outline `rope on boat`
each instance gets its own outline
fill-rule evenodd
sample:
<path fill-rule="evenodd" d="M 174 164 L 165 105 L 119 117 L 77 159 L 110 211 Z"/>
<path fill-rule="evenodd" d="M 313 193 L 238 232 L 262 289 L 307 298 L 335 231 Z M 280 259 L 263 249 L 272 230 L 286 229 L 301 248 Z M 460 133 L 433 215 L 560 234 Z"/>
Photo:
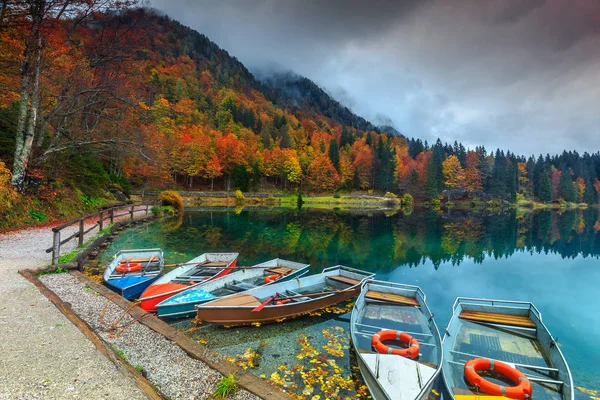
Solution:
<path fill-rule="evenodd" d="M 108 332 L 109 338 L 117 338 L 121 336 L 123 332 L 135 323 L 140 321 L 153 314 L 147 312 L 138 317 L 134 318 L 129 322 L 123 326 L 119 326 L 119 324 L 123 319 L 135 307 L 139 305 L 139 301 L 132 302 L 128 308 L 124 310 L 120 317 L 115 321 L 111 323 L 106 322 L 104 318 L 107 307 L 118 294 L 114 294 L 114 295 L 108 298 L 100 313 L 99 320 L 100 324 L 105 327 Z"/>

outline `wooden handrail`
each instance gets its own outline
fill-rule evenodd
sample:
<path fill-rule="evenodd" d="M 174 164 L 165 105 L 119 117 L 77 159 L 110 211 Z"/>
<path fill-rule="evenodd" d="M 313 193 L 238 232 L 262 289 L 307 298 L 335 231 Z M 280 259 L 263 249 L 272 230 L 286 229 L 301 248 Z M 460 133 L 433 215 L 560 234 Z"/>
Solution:
<path fill-rule="evenodd" d="M 126 202 L 124 203 L 118 203 L 106 206 L 97 207 L 98 211 L 72 220 L 64 223 L 56 227 L 52 228 L 53 234 L 53 246 L 45 251 L 52 252 L 52 265 L 57 264 L 59 258 L 61 246 L 74 238 L 78 238 L 80 247 L 84 242 L 84 236 L 98 226 L 100 232 L 103 228 L 105 219 L 109 219 L 112 224 L 115 217 L 119 217 L 129 215 L 132 220 L 136 211 L 145 211 L 145 215 L 149 214 L 150 204 L 133 204 L 133 202 Z M 79 223 L 79 231 L 73 234 L 61 241 L 61 231 L 66 228 Z M 85 220 L 98 216 L 99 217 L 94 226 L 85 230 Z M 125 209 L 126 207 L 127 211 L 120 214 L 115 214 L 115 210 Z M 135 207 L 143 207 L 137 209 Z"/>

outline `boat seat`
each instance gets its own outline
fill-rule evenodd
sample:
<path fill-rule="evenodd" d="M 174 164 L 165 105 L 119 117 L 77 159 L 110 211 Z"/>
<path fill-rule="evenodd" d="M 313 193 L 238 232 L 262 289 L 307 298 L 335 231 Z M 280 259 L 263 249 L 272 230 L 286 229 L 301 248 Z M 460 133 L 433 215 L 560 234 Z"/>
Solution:
<path fill-rule="evenodd" d="M 337 282 L 352 286 L 359 284 L 362 281 L 339 275 L 335 275 L 333 276 L 327 276 L 326 278 Z"/>
<path fill-rule="evenodd" d="M 261 305 L 261 302 L 255 297 L 251 295 L 242 293 L 232 295 L 210 302 L 210 306 L 234 306 L 255 307 Z"/>
<path fill-rule="evenodd" d="M 214 261 L 216 262 L 208 262 L 201 265 L 204 267 L 225 267 L 230 263 L 226 262 L 220 262 Z"/>
<path fill-rule="evenodd" d="M 121 263 L 125 262 L 136 263 L 155 262 L 159 262 L 160 258 L 158 256 L 154 256 L 151 258 L 138 258 L 126 257 L 120 260 Z"/>
<path fill-rule="evenodd" d="M 274 267 L 270 268 L 267 268 L 265 271 L 269 273 L 273 273 L 278 274 L 282 276 L 288 275 L 290 273 L 294 271 L 292 268 L 282 267 Z"/>
<path fill-rule="evenodd" d="M 231 284 L 226 284 L 225 287 L 227 289 L 236 292 L 240 292 L 255 288 L 258 286 L 245 282 L 235 282 Z"/>
<path fill-rule="evenodd" d="M 459 318 L 477 322 L 482 322 L 517 326 L 531 328 L 536 328 L 536 324 L 527 316 L 522 316 L 502 314 L 477 311 L 473 311 L 463 310 L 459 316 Z"/>
<path fill-rule="evenodd" d="M 292 299 L 291 300 L 291 301 L 296 302 L 302 302 L 307 301 L 313 299 L 310 297 L 300 297 Z M 286 290 L 286 292 L 290 297 L 293 296 L 299 296 L 303 294 L 299 293 L 298 293 L 291 290 Z M 283 299 L 288 296 L 283 296 L 279 294 L 277 295 Z"/>
<path fill-rule="evenodd" d="M 419 306 L 418 301 L 414 298 L 409 297 L 395 294 L 379 292 L 378 291 L 368 290 L 365 296 L 366 298 L 376 300 L 394 303 L 404 305 Z"/>

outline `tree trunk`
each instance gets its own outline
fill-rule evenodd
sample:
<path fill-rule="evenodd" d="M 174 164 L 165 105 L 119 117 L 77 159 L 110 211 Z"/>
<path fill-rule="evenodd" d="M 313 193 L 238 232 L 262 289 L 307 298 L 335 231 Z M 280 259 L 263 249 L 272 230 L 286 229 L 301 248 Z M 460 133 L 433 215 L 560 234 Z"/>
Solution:
<path fill-rule="evenodd" d="M 214 178 L 211 178 L 211 192 L 213 191 L 214 183 Z"/>
<path fill-rule="evenodd" d="M 42 48 L 42 39 L 41 24 L 46 4 L 42 1 L 31 9 L 32 26 L 30 36 L 24 52 L 24 58 L 20 69 L 21 83 L 19 113 L 17 124 L 16 141 L 13 168 L 13 175 L 11 181 L 11 185 L 20 191 L 22 190 L 33 141 L 35 134 L 35 129 L 37 122 L 37 116 L 39 105 L 39 79 Z"/>

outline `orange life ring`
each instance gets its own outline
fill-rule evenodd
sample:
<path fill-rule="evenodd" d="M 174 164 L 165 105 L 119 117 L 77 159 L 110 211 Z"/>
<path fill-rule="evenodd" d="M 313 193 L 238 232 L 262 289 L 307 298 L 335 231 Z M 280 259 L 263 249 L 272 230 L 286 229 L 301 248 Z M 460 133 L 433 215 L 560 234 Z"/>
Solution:
<path fill-rule="evenodd" d="M 466 380 L 469 384 L 477 387 L 480 392 L 491 395 L 499 396 L 503 396 L 514 399 L 522 400 L 530 398 L 532 394 L 532 386 L 530 382 L 524 374 L 516 369 L 505 363 L 500 361 L 483 358 L 476 358 L 470 360 L 465 363 L 464 372 Z M 477 371 L 494 371 L 514 382 L 517 386 L 506 387 L 488 381 L 481 377 Z"/>
<path fill-rule="evenodd" d="M 269 275 L 264 278 L 264 282 L 268 284 L 276 280 L 280 277 L 280 275 L 274 274 L 273 275 Z"/>
<path fill-rule="evenodd" d="M 416 359 L 418 357 L 420 350 L 420 345 L 418 341 L 410 335 L 403 332 L 392 330 L 382 330 L 372 335 L 372 345 L 377 352 L 384 354 L 393 354 L 398 355 L 412 359 Z M 394 340 L 399 341 L 408 345 L 408 348 L 392 348 L 382 343 L 387 340 Z"/>
<path fill-rule="evenodd" d="M 127 262 L 119 264 L 116 268 L 116 272 L 121 274 L 135 272 L 140 272 L 142 269 L 142 264 L 140 263 L 132 263 Z"/>

